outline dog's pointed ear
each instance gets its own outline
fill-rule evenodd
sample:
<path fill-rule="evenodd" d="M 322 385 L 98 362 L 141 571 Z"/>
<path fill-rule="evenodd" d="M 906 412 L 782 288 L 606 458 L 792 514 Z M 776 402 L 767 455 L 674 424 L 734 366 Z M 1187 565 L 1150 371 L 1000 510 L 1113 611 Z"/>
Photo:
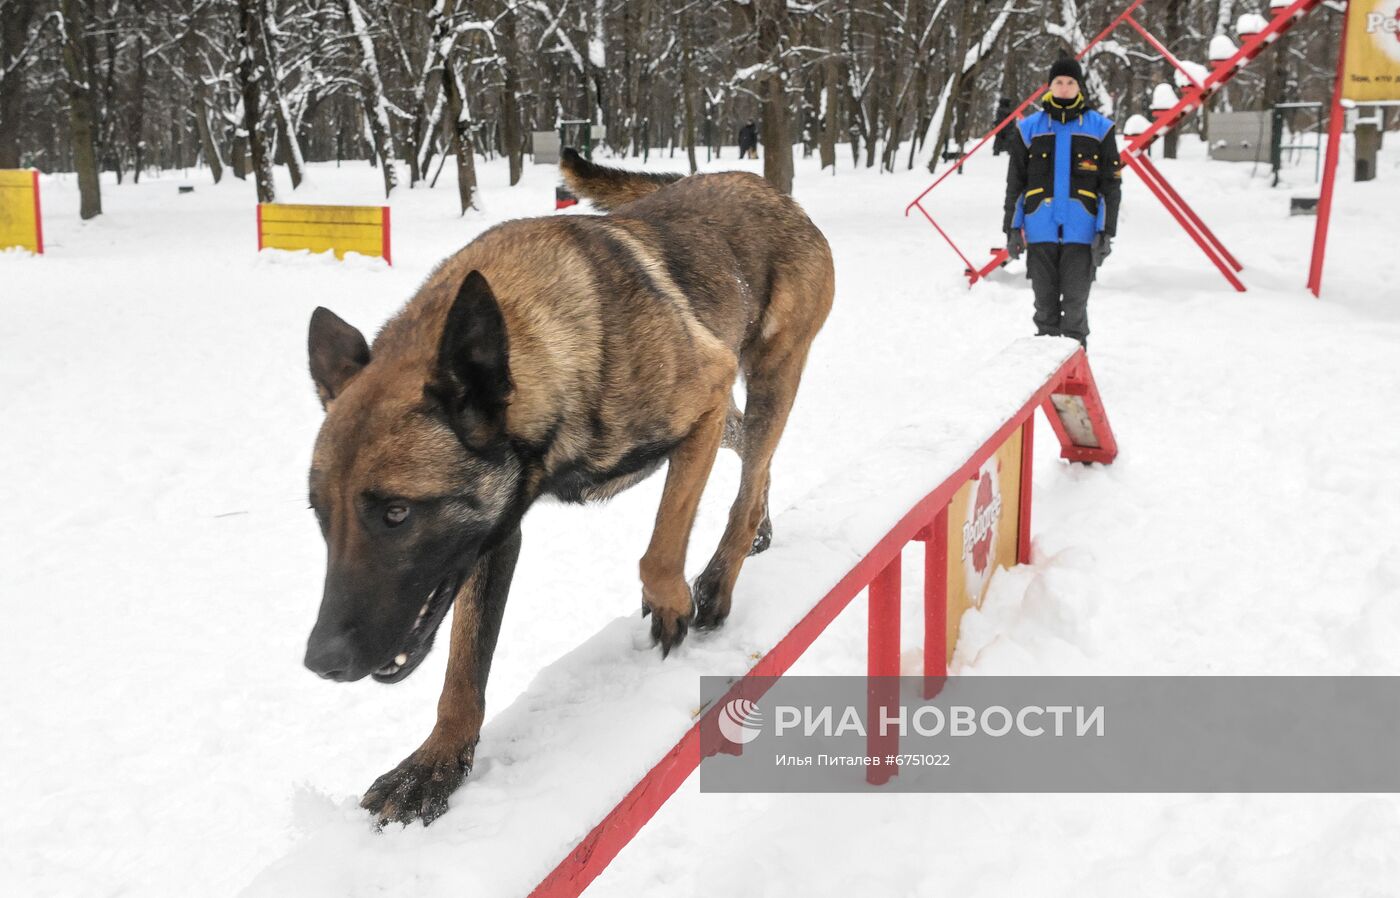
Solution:
<path fill-rule="evenodd" d="M 443 407 L 463 435 L 483 442 L 503 430 L 505 411 L 513 390 L 509 367 L 509 345 L 503 314 L 487 281 L 479 271 L 473 270 L 463 279 L 449 312 L 440 342 L 434 383 L 429 386 L 430 393 Z"/>
<path fill-rule="evenodd" d="M 308 349 L 311 374 L 323 407 L 328 407 L 331 401 L 341 394 L 352 378 L 371 361 L 370 350 L 362 334 L 355 328 L 324 307 L 317 307 L 311 317 L 308 335 Z"/>

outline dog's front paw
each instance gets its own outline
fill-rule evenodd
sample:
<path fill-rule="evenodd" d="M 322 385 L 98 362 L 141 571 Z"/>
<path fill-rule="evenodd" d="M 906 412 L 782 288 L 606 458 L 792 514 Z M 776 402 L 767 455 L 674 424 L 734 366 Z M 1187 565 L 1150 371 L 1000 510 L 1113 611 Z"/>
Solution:
<path fill-rule="evenodd" d="M 650 615 L 652 643 L 661 645 L 663 659 L 684 640 L 694 615 L 691 590 L 681 575 L 664 576 L 648 572 L 643 561 L 643 617 Z"/>
<path fill-rule="evenodd" d="M 693 612 L 689 609 L 682 615 L 666 609 L 652 609 L 651 618 L 651 636 L 653 643 L 661 646 L 663 660 L 669 655 L 670 651 L 680 645 L 686 637 Z"/>
<path fill-rule="evenodd" d="M 470 772 L 474 747 L 470 747 L 456 757 L 428 759 L 416 751 L 395 768 L 377 779 L 362 798 L 361 806 L 370 812 L 378 828 L 392 821 L 407 825 L 420 818 L 426 827 L 447 811 L 449 797 L 461 784 Z"/>

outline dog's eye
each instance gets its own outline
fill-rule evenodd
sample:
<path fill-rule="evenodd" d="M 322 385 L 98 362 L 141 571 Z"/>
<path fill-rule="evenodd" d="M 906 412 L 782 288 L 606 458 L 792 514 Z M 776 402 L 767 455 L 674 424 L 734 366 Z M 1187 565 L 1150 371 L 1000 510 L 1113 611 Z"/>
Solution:
<path fill-rule="evenodd" d="M 410 510 L 406 505 L 398 504 L 392 504 L 386 510 L 384 516 L 384 523 L 390 527 L 396 527 L 404 523 L 409 518 Z"/>

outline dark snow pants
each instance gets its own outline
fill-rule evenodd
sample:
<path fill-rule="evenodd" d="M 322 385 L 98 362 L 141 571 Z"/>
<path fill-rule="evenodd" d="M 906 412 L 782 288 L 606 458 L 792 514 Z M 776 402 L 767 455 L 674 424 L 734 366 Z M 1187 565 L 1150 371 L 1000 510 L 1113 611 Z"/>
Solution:
<path fill-rule="evenodd" d="M 1068 336 L 1086 345 L 1089 332 L 1087 317 L 1087 303 L 1095 271 L 1091 245 L 1072 243 L 1031 243 L 1027 248 L 1027 271 L 1033 287 L 1035 312 L 1034 319 L 1039 335 Z"/>

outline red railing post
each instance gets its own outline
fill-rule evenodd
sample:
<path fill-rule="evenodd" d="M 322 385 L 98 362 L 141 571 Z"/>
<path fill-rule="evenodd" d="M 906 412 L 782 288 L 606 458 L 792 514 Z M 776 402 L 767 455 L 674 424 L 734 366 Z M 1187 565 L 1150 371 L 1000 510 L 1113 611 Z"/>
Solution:
<path fill-rule="evenodd" d="M 1350 8 L 1348 4 L 1344 15 L 1338 53 L 1337 67 L 1329 118 L 1328 142 L 1323 169 L 1323 173 L 1307 287 L 1315 297 L 1319 297 L 1339 152 L 1345 112 L 1342 103 L 1345 74 L 1345 54 Z"/>
<path fill-rule="evenodd" d="M 1017 554 L 1017 564 L 1026 564 L 1031 562 L 1030 539 L 1030 530 L 1032 507 L 1035 415 L 1033 411 L 1022 426 L 1022 438 L 1019 495 Z"/>
<path fill-rule="evenodd" d="M 381 252 L 386 264 L 392 265 L 391 242 L 391 212 L 390 207 L 386 205 L 381 207 L 382 211 L 381 228 Z"/>
<path fill-rule="evenodd" d="M 895 709 L 898 705 L 900 662 L 900 628 L 901 552 L 897 554 L 871 582 L 868 588 L 868 640 L 867 737 L 868 755 L 880 761 L 867 767 L 866 781 L 873 785 L 883 784 L 895 775 L 897 768 L 885 760 L 898 752 L 899 737 L 897 727 L 882 728 L 881 721 L 884 713 Z"/>
<path fill-rule="evenodd" d="M 32 186 L 36 242 L 36 254 L 43 254 L 44 248 L 41 205 L 40 196 L 39 171 L 35 168 L 32 173 Z"/>
<path fill-rule="evenodd" d="M 925 699 L 932 699 L 941 691 L 947 672 L 947 615 L 948 509 L 945 505 L 936 515 L 927 532 L 924 556 L 924 677 L 922 693 Z"/>

